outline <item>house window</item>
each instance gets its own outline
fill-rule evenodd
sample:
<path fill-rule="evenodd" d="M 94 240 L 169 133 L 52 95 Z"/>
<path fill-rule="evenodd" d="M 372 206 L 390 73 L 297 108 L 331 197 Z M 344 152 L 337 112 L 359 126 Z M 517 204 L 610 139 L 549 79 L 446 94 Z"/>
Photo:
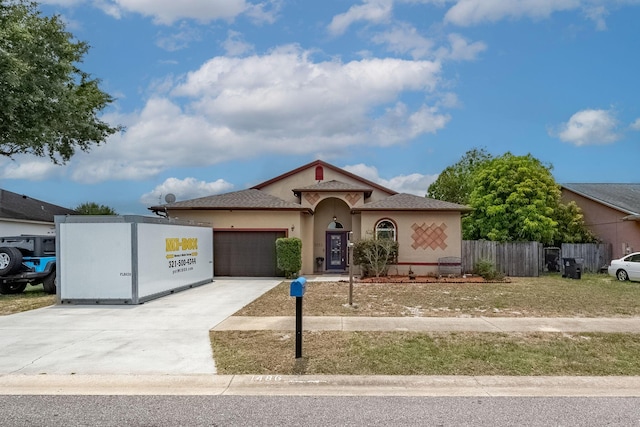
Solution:
<path fill-rule="evenodd" d="M 375 231 L 375 235 L 376 239 L 381 239 L 385 238 L 389 239 L 396 240 L 396 227 L 394 223 L 388 219 L 384 219 L 379 221 L 376 225 Z"/>
<path fill-rule="evenodd" d="M 315 174 L 317 182 L 318 181 L 322 181 L 323 179 L 323 167 L 321 166 L 317 166 L 315 170 Z"/>
<path fill-rule="evenodd" d="M 329 224 L 327 228 L 330 229 L 340 229 L 344 228 L 342 224 L 339 221 L 338 223 L 337 217 L 334 216 L 333 219 L 334 220 L 330 223 Z"/>

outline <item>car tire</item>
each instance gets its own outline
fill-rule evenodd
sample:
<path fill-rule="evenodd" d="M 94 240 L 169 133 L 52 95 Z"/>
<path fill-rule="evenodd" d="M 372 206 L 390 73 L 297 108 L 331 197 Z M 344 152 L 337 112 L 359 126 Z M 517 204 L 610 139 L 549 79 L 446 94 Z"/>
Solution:
<path fill-rule="evenodd" d="M 56 294 L 56 284 L 57 286 L 56 273 L 54 269 L 48 276 L 44 277 L 43 281 L 43 285 L 44 291 L 48 294 Z"/>
<path fill-rule="evenodd" d="M 616 272 L 616 278 L 620 281 L 626 281 L 629 279 L 628 275 L 626 271 L 622 269 L 621 269 Z"/>
<path fill-rule="evenodd" d="M 0 247 L 0 275 L 7 275 L 16 272 L 20 267 L 22 263 L 22 254 L 18 248 L 12 247 Z"/>
<path fill-rule="evenodd" d="M 0 293 L 3 294 L 15 294 L 22 293 L 25 289 L 27 285 L 28 284 L 22 283 L 2 283 L 4 284 L 0 284 Z"/>

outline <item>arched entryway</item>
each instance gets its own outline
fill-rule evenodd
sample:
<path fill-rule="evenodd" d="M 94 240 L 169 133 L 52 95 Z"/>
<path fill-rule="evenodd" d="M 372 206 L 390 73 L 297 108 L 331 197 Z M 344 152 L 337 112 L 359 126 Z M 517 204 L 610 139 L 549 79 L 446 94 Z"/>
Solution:
<path fill-rule="evenodd" d="M 346 271 L 348 264 L 347 248 L 348 234 L 352 230 L 352 225 L 350 209 L 346 202 L 339 198 L 335 197 L 330 197 L 321 201 L 317 206 L 314 215 L 314 240 L 316 243 L 314 253 L 316 258 L 324 258 L 324 263 L 320 266 L 320 270 L 335 272 L 340 271 Z"/>

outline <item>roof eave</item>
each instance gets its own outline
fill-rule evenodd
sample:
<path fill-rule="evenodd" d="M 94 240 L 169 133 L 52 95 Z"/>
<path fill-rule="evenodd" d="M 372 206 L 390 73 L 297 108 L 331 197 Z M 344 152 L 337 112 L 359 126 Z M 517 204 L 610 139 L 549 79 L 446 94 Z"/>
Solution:
<path fill-rule="evenodd" d="M 565 189 L 580 196 L 600 204 L 616 210 L 630 215 L 634 215 L 638 213 L 631 211 L 621 207 L 589 195 L 583 192 L 573 189 L 561 184 L 560 186 Z"/>
<path fill-rule="evenodd" d="M 473 211 L 469 208 L 463 209 L 465 208 L 427 208 L 429 207 L 421 208 L 386 208 L 382 207 L 378 208 L 370 208 L 356 208 L 352 209 L 352 213 L 364 212 L 371 211 L 369 212 L 384 211 L 392 211 L 396 212 L 400 211 L 411 212 L 423 212 L 427 211 L 446 212 L 456 212 L 465 213 Z"/>
<path fill-rule="evenodd" d="M 153 212 L 164 212 L 172 210 L 194 210 L 217 211 L 223 210 L 226 211 L 296 211 L 310 213 L 314 212 L 311 209 L 302 207 L 299 208 L 295 207 L 242 207 L 235 206 L 217 207 L 173 207 L 167 206 L 165 207 L 157 206 L 147 208 Z"/>

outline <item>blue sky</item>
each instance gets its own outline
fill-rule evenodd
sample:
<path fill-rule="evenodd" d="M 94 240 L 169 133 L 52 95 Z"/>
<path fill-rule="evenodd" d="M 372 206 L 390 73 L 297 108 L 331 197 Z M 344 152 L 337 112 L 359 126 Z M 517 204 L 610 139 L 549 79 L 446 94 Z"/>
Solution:
<path fill-rule="evenodd" d="M 109 123 L 125 125 L 126 132 L 111 137 L 106 144 L 76 156 L 64 167 L 33 157 L 1 158 L 0 187 L 72 209 L 85 201 L 106 204 L 122 214 L 148 214 L 147 206 L 161 203 L 166 194 L 173 193 L 181 200 L 244 189 L 319 158 L 400 192 L 423 195 L 444 168 L 456 162 L 471 148 L 486 148 L 492 155 L 529 153 L 552 166 L 556 182 L 640 182 L 640 89 L 639 80 L 640 0 L 260 0 L 44 0 L 41 11 L 62 15 L 69 31 L 92 46 L 81 68 L 102 80 L 101 88 L 118 99 L 103 115 Z"/>

